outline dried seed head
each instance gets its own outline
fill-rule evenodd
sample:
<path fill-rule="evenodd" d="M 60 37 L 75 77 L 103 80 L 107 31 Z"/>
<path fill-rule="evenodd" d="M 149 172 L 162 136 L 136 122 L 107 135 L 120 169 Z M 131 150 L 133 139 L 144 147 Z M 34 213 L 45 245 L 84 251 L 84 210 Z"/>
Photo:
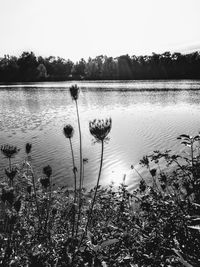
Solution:
<path fill-rule="evenodd" d="M 2 145 L 1 147 L 1 151 L 4 156 L 8 158 L 11 158 L 15 156 L 20 150 L 21 149 L 19 149 L 15 146 L 10 145 L 6 144 L 7 145 Z"/>
<path fill-rule="evenodd" d="M 83 158 L 83 164 L 89 163 L 88 162 L 88 158 Z"/>
<path fill-rule="evenodd" d="M 11 180 L 12 182 L 15 177 L 17 173 L 17 168 L 16 167 L 12 167 L 11 170 L 8 168 L 5 169 L 5 173 L 10 180 Z"/>
<path fill-rule="evenodd" d="M 50 179 L 48 177 L 44 177 L 40 179 L 40 182 L 43 187 L 46 188 L 49 186 L 50 186 Z"/>
<path fill-rule="evenodd" d="M 52 169 L 50 165 L 48 165 L 43 168 L 43 172 L 49 179 L 52 174 Z"/>
<path fill-rule="evenodd" d="M 90 122 L 89 123 L 89 129 L 91 134 L 95 137 L 96 141 L 104 141 L 107 136 L 109 133 L 111 129 L 112 125 L 112 120 L 110 117 L 109 119 L 101 120 L 96 120 L 96 119 Z"/>
<path fill-rule="evenodd" d="M 76 101 L 78 99 L 79 93 L 79 87 L 76 85 L 72 85 L 70 88 L 70 92 L 72 99 Z"/>
<path fill-rule="evenodd" d="M 161 183 L 160 185 L 163 191 L 164 190 L 166 189 L 166 184 L 165 183 Z"/>
<path fill-rule="evenodd" d="M 152 177 L 155 177 L 156 176 L 156 172 L 157 170 L 155 168 L 150 170 L 150 175 L 151 173 Z"/>
<path fill-rule="evenodd" d="M 26 153 L 27 154 L 29 154 L 30 153 L 32 148 L 32 144 L 31 143 L 27 143 L 25 147 Z"/>
<path fill-rule="evenodd" d="M 160 175 L 159 180 L 162 182 L 166 184 L 167 182 L 167 177 L 165 173 L 163 172 L 161 172 Z"/>
<path fill-rule="evenodd" d="M 140 182 L 139 186 L 140 192 L 144 192 L 146 190 L 147 186 L 145 181 L 144 180 L 143 178 Z"/>
<path fill-rule="evenodd" d="M 140 164 L 144 166 L 149 167 L 149 161 L 148 156 L 143 156 L 143 159 L 140 160 Z"/>
<path fill-rule="evenodd" d="M 70 138 L 69 139 L 73 137 L 74 131 L 73 127 L 69 124 L 67 125 L 63 128 L 63 132 L 66 138 Z"/>

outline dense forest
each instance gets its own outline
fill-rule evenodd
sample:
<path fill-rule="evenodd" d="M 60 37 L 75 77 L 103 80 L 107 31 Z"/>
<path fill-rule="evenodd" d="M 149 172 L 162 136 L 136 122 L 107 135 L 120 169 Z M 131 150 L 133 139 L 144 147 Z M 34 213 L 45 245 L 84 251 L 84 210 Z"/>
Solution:
<path fill-rule="evenodd" d="M 68 59 L 68 60 L 58 57 L 54 57 L 52 56 L 44 58 L 40 56 L 37 58 L 33 52 L 24 52 L 18 57 L 6 55 L 2 58 L 0 58 L 0 82 L 18 82 L 41 81 L 53 81 L 76 80 L 86 79 L 87 80 L 123 80 L 146 79 L 200 79 L 200 51 L 198 51 L 188 54 L 174 53 L 166 52 L 162 54 L 158 54 L 154 53 L 150 56 L 134 56 L 124 55 L 114 58 L 101 55 L 94 58 L 90 58 L 86 61 L 83 59 L 75 63 Z"/>

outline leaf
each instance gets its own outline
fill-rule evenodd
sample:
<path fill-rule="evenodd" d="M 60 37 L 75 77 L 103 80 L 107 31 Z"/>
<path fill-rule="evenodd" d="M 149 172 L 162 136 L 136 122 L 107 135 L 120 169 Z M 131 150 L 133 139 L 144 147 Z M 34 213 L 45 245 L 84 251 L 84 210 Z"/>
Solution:
<path fill-rule="evenodd" d="M 102 242 L 102 244 L 100 246 L 101 248 L 112 245 L 120 241 L 117 239 L 109 239 L 109 240 Z"/>
<path fill-rule="evenodd" d="M 200 225 L 195 225 L 197 226 L 188 226 L 188 228 L 193 229 L 200 231 Z"/>
<path fill-rule="evenodd" d="M 89 231 L 87 231 L 87 237 L 92 244 L 92 236 L 93 236 L 91 232 Z"/>
<path fill-rule="evenodd" d="M 109 227 L 113 228 L 113 229 L 117 230 L 120 229 L 113 224 L 109 223 L 108 226 Z"/>
<path fill-rule="evenodd" d="M 193 266 L 183 259 L 183 258 L 179 252 L 175 249 L 172 250 L 176 253 L 177 257 L 178 255 L 178 260 L 186 267 L 193 267 Z"/>
<path fill-rule="evenodd" d="M 180 143 L 183 144 L 187 146 L 187 145 L 190 146 L 190 143 L 186 142 L 188 141 L 184 141 Z"/>
<path fill-rule="evenodd" d="M 186 139 L 190 139 L 190 136 L 185 134 L 181 134 L 177 139 L 186 138 Z"/>
<path fill-rule="evenodd" d="M 132 258 L 132 257 L 128 255 L 126 256 L 125 256 L 124 260 L 131 260 Z"/>
<path fill-rule="evenodd" d="M 194 137 L 195 142 L 196 141 L 200 140 L 200 136 L 198 135 Z"/>

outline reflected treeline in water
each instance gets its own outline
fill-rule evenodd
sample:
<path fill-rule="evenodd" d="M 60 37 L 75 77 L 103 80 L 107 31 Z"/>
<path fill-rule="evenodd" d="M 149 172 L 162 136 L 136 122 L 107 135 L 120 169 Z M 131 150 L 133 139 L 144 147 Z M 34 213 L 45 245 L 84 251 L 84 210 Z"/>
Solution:
<path fill-rule="evenodd" d="M 0 58 L 0 82 L 23 82 L 46 81 L 84 80 L 122 80 L 155 79 L 200 79 L 200 75 L 199 71 L 200 65 L 200 55 L 199 51 L 188 54 L 174 53 L 167 52 L 160 54 L 152 53 L 152 55 L 136 56 L 122 55 L 114 58 L 100 55 L 94 58 L 90 58 L 86 61 L 82 59 L 74 64 L 70 59 L 66 60 L 62 58 L 52 56 L 44 58 L 40 56 L 37 58 L 33 52 L 24 52 L 18 57 L 6 55 L 4 58 Z"/>
<path fill-rule="evenodd" d="M 95 184 L 94 178 L 98 175 L 95 167 L 99 162 L 101 150 L 99 146 L 93 146 L 87 124 L 95 118 L 112 118 L 112 137 L 105 152 L 104 166 L 101 176 L 101 185 L 107 184 L 112 181 L 118 183 L 122 181 L 123 174 L 127 174 L 127 183 L 134 185 L 139 177 L 129 170 L 132 163 L 136 168 L 139 161 L 144 155 L 153 150 L 171 148 L 178 152 L 180 148 L 176 143 L 176 136 L 184 132 L 192 134 L 200 131 L 200 114 L 199 81 L 167 81 L 123 82 L 80 82 L 79 111 L 83 136 L 82 144 L 83 158 L 87 158 L 88 162 L 85 166 L 85 185 L 91 187 Z M 74 125 L 76 118 L 75 107 L 71 99 L 69 88 L 72 83 L 60 82 L 62 83 L 44 84 L 14 85 L 0 88 L 0 144 L 10 143 L 21 148 L 28 142 L 32 143 L 33 147 L 32 151 L 33 165 L 38 175 L 42 172 L 43 165 L 52 165 L 54 179 L 59 183 L 64 183 L 70 186 L 75 185 L 71 174 L 72 166 L 70 146 L 62 132 L 65 125 L 70 123 L 74 128 L 73 147 L 75 160 L 79 159 L 79 144 L 78 125 Z M 21 149 L 14 160 L 18 162 L 24 158 L 23 149 Z M 5 159 L 1 157 L 0 161 L 3 169 L 6 165 Z M 173 90 L 164 90 L 167 88 L 173 88 Z M 149 90 L 154 87 L 155 91 Z"/>

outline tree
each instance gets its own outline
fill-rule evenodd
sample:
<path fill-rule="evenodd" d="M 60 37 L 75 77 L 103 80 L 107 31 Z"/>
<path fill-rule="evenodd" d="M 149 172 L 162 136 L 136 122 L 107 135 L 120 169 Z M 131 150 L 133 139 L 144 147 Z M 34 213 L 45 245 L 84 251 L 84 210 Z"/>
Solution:
<path fill-rule="evenodd" d="M 76 65 L 75 63 L 72 69 L 72 76 L 77 79 L 80 79 L 85 77 L 86 61 L 82 58 L 80 61 L 76 62 Z"/>
<path fill-rule="evenodd" d="M 33 81 L 37 80 L 38 74 L 38 69 L 37 71 L 38 63 L 35 54 L 32 52 L 23 52 L 19 59 L 18 59 L 19 73 L 19 77 L 21 81 Z"/>
<path fill-rule="evenodd" d="M 41 63 L 42 64 L 39 64 L 37 68 L 38 72 L 38 79 L 43 80 L 44 80 L 48 77 L 47 72 L 45 65 Z"/>

